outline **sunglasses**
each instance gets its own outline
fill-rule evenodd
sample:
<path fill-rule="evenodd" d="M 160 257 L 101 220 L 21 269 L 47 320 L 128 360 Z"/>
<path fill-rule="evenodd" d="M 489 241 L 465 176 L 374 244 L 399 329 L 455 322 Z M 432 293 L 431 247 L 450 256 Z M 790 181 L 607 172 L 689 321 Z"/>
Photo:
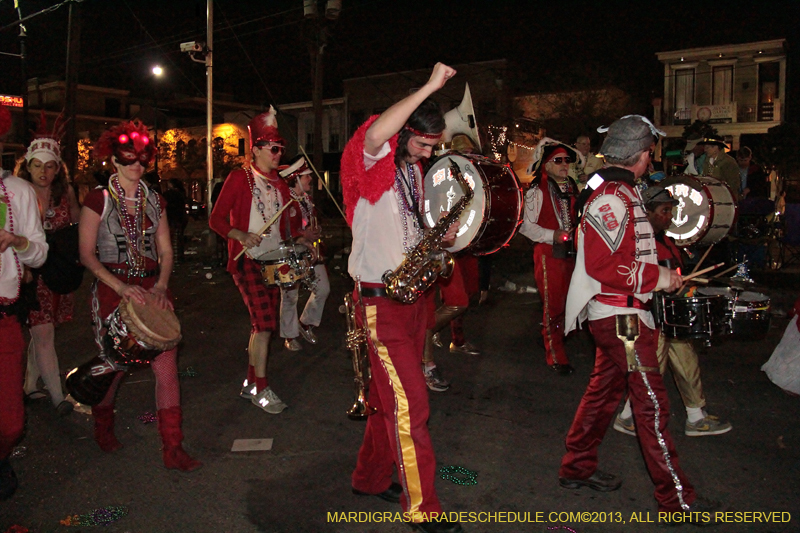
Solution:
<path fill-rule="evenodd" d="M 269 149 L 272 154 L 279 154 L 284 152 L 284 147 L 279 145 L 271 145 L 273 146 L 269 146 Z M 256 144 L 256 147 L 261 148 L 267 147 L 267 144 L 262 144 L 258 143 L 260 144 Z"/>
<path fill-rule="evenodd" d="M 552 159 L 549 161 L 557 165 L 566 164 L 572 163 L 572 159 L 568 157 L 557 157 Z"/>

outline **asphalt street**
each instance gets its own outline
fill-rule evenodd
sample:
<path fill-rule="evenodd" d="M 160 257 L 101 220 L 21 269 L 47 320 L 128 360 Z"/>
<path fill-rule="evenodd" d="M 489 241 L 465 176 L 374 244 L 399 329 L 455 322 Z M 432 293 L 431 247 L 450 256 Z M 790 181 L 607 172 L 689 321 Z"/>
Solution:
<path fill-rule="evenodd" d="M 205 464 L 201 470 L 187 474 L 163 468 L 156 424 L 146 422 L 155 411 L 153 374 L 147 367 L 131 370 L 118 393 L 116 434 L 125 447 L 111 454 L 102 453 L 92 438 L 92 419 L 79 411 L 60 419 L 47 400 L 27 405 L 27 431 L 12 459 L 21 487 L 10 501 L 0 502 L 0 532 L 16 524 L 33 532 L 97 531 L 100 526 L 70 526 L 60 523 L 69 517 L 122 505 L 126 514 L 101 530 L 111 532 L 408 532 L 398 505 L 350 493 L 350 476 L 365 425 L 344 416 L 353 401 L 353 376 L 349 353 L 344 346 L 345 319 L 338 311 L 345 289 L 343 259 L 337 254 L 330 260 L 332 291 L 315 346 L 304 343 L 302 352 L 291 352 L 273 338 L 269 383 L 289 408 L 280 415 L 269 415 L 238 396 L 245 369 L 249 328 L 246 310 L 228 274 L 212 264 L 202 222 L 192 222 L 190 254 L 171 278 L 184 337 L 179 357 L 186 450 Z M 566 434 L 593 367 L 594 355 L 589 337 L 583 332 L 567 341 L 575 374 L 559 377 L 548 368 L 539 341 L 540 301 L 537 293 L 498 290 L 502 287 L 534 285 L 528 243 L 519 236 L 495 258 L 490 301 L 466 314 L 467 339 L 481 348 L 481 356 L 462 356 L 438 350 L 435 357 L 452 386 L 446 393 L 431 393 L 430 429 L 439 467 L 458 466 L 475 473 L 473 486 L 439 479 L 436 488 L 446 512 L 461 512 L 466 532 L 660 532 L 653 491 L 636 439 L 609 429 L 600 450 L 601 469 L 622 475 L 622 489 L 609 493 L 559 488 L 557 476 Z M 758 341 L 720 341 L 701 354 L 702 377 L 709 412 L 733 423 L 733 431 L 721 436 L 694 438 L 683 435 L 685 412 L 671 378 L 666 378 L 672 413 L 670 425 L 684 470 L 701 495 L 725 503 L 731 514 L 713 518 L 715 532 L 800 532 L 800 400 L 775 387 L 760 369 L 778 342 L 789 320 L 781 315 L 800 293 L 800 275 L 782 271 L 753 274 L 777 311 L 768 338 Z M 75 320 L 56 331 L 61 369 L 65 372 L 95 355 L 89 317 L 89 275 L 77 295 Z M 274 439 L 270 451 L 231 452 L 235 439 Z M 346 246 L 347 234 L 338 224 L 328 224 L 325 235 L 332 253 Z M 690 531 L 695 526 L 681 525 L 676 531 Z"/>

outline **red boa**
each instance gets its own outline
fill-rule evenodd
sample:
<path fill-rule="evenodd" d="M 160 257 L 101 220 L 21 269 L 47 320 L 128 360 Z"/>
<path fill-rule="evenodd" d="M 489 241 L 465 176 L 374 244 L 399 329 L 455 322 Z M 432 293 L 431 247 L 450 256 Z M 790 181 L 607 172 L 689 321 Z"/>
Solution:
<path fill-rule="evenodd" d="M 343 191 L 343 197 L 347 222 L 351 227 L 356 205 L 359 199 L 363 197 L 372 204 L 378 201 L 384 193 L 394 185 L 395 179 L 395 167 L 394 158 L 397 147 L 398 135 L 394 135 L 389 141 L 390 149 L 390 154 L 380 160 L 367 171 L 364 164 L 364 148 L 366 131 L 380 115 L 374 115 L 361 126 L 357 130 L 345 147 L 342 157 L 340 175 Z"/>

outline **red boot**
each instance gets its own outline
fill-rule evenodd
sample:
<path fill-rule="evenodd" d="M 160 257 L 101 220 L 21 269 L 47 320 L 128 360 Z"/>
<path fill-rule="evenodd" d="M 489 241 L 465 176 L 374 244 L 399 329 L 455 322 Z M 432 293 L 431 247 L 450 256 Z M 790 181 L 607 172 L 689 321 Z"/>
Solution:
<path fill-rule="evenodd" d="M 163 460 L 166 468 L 171 469 L 177 469 L 185 472 L 189 472 L 200 468 L 203 464 L 189 456 L 182 448 L 181 443 L 183 439 L 183 435 L 181 430 L 182 416 L 182 410 L 180 406 L 177 406 L 158 410 L 158 428 L 162 439 L 163 447 Z"/>
<path fill-rule="evenodd" d="M 94 437 L 100 448 L 105 452 L 112 452 L 124 447 L 116 438 L 114 434 L 114 405 L 109 406 L 92 406 L 92 412 L 94 419 Z"/>

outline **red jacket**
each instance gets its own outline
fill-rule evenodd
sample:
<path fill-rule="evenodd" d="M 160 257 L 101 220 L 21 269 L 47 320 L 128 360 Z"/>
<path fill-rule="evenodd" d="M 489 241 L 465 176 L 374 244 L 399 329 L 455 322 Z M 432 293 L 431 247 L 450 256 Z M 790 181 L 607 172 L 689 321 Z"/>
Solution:
<path fill-rule="evenodd" d="M 225 181 L 217 201 L 214 205 L 209 221 L 210 228 L 220 235 L 226 238 L 232 229 L 248 232 L 250 220 L 250 214 L 253 203 L 252 191 L 248 182 L 246 169 L 238 169 L 231 172 Z M 275 187 L 280 193 L 282 207 L 290 197 L 289 189 L 284 181 L 279 178 L 277 172 L 273 171 L 269 176 L 269 183 Z M 232 273 L 236 271 L 234 259 L 242 249 L 241 243 L 234 239 L 228 239 L 228 250 L 229 254 L 227 270 Z M 290 234 L 288 216 L 281 216 L 280 223 L 281 236 Z M 291 232 L 292 236 L 296 236 L 295 232 Z"/>

